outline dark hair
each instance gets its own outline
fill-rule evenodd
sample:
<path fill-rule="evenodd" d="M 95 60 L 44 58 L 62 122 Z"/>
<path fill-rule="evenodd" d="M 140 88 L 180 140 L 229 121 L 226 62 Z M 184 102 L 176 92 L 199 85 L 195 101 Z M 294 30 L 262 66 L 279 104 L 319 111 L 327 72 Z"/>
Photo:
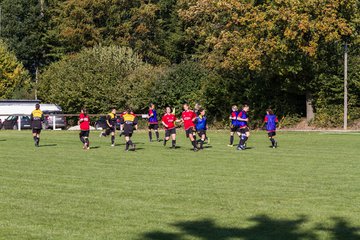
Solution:
<path fill-rule="evenodd" d="M 35 106 L 36 109 L 39 109 L 40 108 L 40 104 L 37 103 Z"/>
<path fill-rule="evenodd" d="M 248 103 L 244 103 L 242 107 L 242 108 L 249 107 L 249 104 Z"/>
<path fill-rule="evenodd" d="M 84 107 L 81 109 L 86 116 L 87 114 L 87 109 Z"/>
<path fill-rule="evenodd" d="M 170 106 L 166 106 L 165 109 L 166 111 L 166 108 L 170 108 L 170 111 L 172 111 L 172 108 Z"/>
<path fill-rule="evenodd" d="M 206 109 L 203 108 L 199 108 L 198 112 L 200 113 Z"/>
<path fill-rule="evenodd" d="M 274 114 L 272 110 L 273 109 L 268 108 L 270 109 L 265 110 L 271 115 L 273 115 Z"/>

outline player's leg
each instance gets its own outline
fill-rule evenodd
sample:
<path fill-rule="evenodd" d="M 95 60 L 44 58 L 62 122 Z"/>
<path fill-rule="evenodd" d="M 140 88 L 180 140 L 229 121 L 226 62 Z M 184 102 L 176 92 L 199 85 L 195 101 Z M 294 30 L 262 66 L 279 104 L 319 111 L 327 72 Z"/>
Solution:
<path fill-rule="evenodd" d="M 197 144 L 193 134 L 193 132 L 192 128 L 190 128 L 186 131 L 187 133 L 185 134 L 187 134 L 194 148 L 193 150 L 196 151 L 198 150 Z"/>
<path fill-rule="evenodd" d="M 36 143 L 38 147 L 40 142 L 40 137 L 41 129 L 37 129 L 36 132 Z"/>
<path fill-rule="evenodd" d="M 115 144 L 115 126 L 112 130 L 111 128 L 111 146 L 113 146 L 114 148 Z"/>
<path fill-rule="evenodd" d="M 275 148 L 277 147 L 277 142 L 274 137 L 275 137 L 276 133 L 274 132 L 270 132 L 268 133 L 269 137 L 269 138 L 272 144 L 272 147 Z"/>
<path fill-rule="evenodd" d="M 91 131 L 84 131 L 83 134 L 83 138 L 85 143 L 84 144 L 85 148 L 84 146 L 84 149 L 88 149 L 86 150 L 90 149 L 89 136 L 89 132 Z"/>
<path fill-rule="evenodd" d="M 83 149 L 85 149 L 85 140 L 83 136 L 84 133 L 82 132 L 84 131 L 80 131 L 79 136 L 80 140 L 83 144 Z"/>
<path fill-rule="evenodd" d="M 233 145 L 234 140 L 234 136 L 235 130 L 233 126 L 230 130 L 230 142 L 228 146 L 232 147 Z"/>
<path fill-rule="evenodd" d="M 153 128 L 154 127 L 155 134 L 158 142 L 160 141 L 159 138 L 158 125 L 159 124 L 154 124 Z"/>
<path fill-rule="evenodd" d="M 35 146 L 37 147 L 37 140 L 36 131 L 34 128 L 32 131 L 32 134 Z"/>
<path fill-rule="evenodd" d="M 152 142 L 152 124 L 149 124 L 148 129 L 148 131 L 149 141 Z"/>
<path fill-rule="evenodd" d="M 200 135 L 201 139 L 200 140 L 200 149 L 203 149 L 203 145 L 205 141 L 206 137 L 205 131 L 201 131 L 199 135 Z"/>
<path fill-rule="evenodd" d="M 172 138 L 172 148 L 174 148 L 175 150 L 176 146 L 176 129 L 173 129 L 172 132 L 171 136 Z"/>
<path fill-rule="evenodd" d="M 165 135 L 163 144 L 165 147 L 167 142 L 170 138 L 170 130 L 166 129 L 168 130 L 165 130 Z"/>
<path fill-rule="evenodd" d="M 125 135 L 126 146 L 125 150 L 128 151 L 130 146 L 129 142 L 130 140 L 130 136 L 129 138 L 128 134 Z"/>
<path fill-rule="evenodd" d="M 237 149 L 240 150 L 245 150 L 245 145 L 247 138 L 246 129 L 241 129 L 240 132 L 240 139 Z"/>

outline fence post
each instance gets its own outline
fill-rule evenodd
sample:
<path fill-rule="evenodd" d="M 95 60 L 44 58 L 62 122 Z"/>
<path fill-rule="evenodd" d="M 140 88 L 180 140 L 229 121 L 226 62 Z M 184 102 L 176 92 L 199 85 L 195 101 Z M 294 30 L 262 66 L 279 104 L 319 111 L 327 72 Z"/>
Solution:
<path fill-rule="evenodd" d="M 18 116 L 18 131 L 21 131 L 21 116 Z"/>
<path fill-rule="evenodd" d="M 56 115 L 52 115 L 53 126 L 53 130 L 56 130 Z"/>

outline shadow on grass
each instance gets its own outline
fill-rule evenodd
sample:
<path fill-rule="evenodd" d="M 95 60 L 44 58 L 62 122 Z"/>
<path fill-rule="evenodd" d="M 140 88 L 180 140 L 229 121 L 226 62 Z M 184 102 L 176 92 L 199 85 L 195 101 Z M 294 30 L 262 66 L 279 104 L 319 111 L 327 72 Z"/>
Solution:
<path fill-rule="evenodd" d="M 43 145 L 39 145 L 39 147 L 53 147 L 58 145 L 56 144 L 41 144 Z"/>
<path fill-rule="evenodd" d="M 176 227 L 178 233 L 174 233 L 158 231 L 154 231 L 143 234 L 140 239 L 153 240 L 182 240 L 191 238 L 195 238 L 203 240 L 230 240 L 234 239 L 253 240 L 303 240 L 305 239 L 314 240 L 318 239 L 316 232 L 320 230 L 329 232 L 332 240 L 359 240 L 360 238 L 359 232 L 360 228 L 356 227 L 351 227 L 348 222 L 341 218 L 333 218 L 334 224 L 332 228 L 324 228 L 318 227 L 314 229 L 306 230 L 301 229 L 302 225 L 309 221 L 305 216 L 301 216 L 294 220 L 286 219 L 275 219 L 265 215 L 259 215 L 248 220 L 255 224 L 251 226 L 242 228 L 241 227 L 233 228 L 222 227 L 217 225 L 214 220 L 210 219 L 191 221 L 178 222 L 170 225 Z"/>
<path fill-rule="evenodd" d="M 0 139 L 0 141 L 6 141 L 6 139 Z"/>

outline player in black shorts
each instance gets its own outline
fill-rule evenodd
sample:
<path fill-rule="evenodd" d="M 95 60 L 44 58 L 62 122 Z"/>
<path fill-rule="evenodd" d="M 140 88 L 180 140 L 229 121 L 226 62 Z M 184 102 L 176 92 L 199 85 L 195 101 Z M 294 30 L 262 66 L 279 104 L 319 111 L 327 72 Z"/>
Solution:
<path fill-rule="evenodd" d="M 111 146 L 115 147 L 115 137 L 116 127 L 117 121 L 116 110 L 114 107 L 111 112 L 107 114 L 106 119 L 106 130 L 100 135 L 105 136 L 111 135 Z"/>
<path fill-rule="evenodd" d="M 34 141 L 36 147 L 39 147 L 40 137 L 40 135 L 42 127 L 42 122 L 44 121 L 44 117 L 43 113 L 40 109 L 40 105 L 38 104 L 35 105 L 35 110 L 33 111 L 32 112 L 30 117 L 32 130 L 32 133 Z"/>
<path fill-rule="evenodd" d="M 176 147 L 176 128 L 175 123 L 179 121 L 173 113 L 171 113 L 171 109 L 170 107 L 166 107 L 166 112 L 162 118 L 162 123 L 165 128 L 165 135 L 164 142 L 164 146 L 166 146 L 167 141 L 170 140 L 170 136 L 172 139 L 172 148 L 175 149 Z"/>
<path fill-rule="evenodd" d="M 250 135 L 250 133 L 248 125 L 249 120 L 248 116 L 249 106 L 246 104 L 244 104 L 242 110 L 239 114 L 237 118 L 237 119 L 239 122 L 240 128 L 239 126 L 240 132 L 241 134 L 239 143 L 237 149 L 238 150 L 245 150 L 246 148 L 246 143 Z"/>
<path fill-rule="evenodd" d="M 123 135 L 125 136 L 126 146 L 125 150 L 128 151 L 130 147 L 131 150 L 135 151 L 135 145 L 131 140 L 132 134 L 133 136 L 133 131 L 137 129 L 137 120 L 136 115 L 131 112 L 130 109 L 128 109 L 122 114 L 121 118 L 121 122 L 122 126 L 121 128 L 123 131 Z"/>
<path fill-rule="evenodd" d="M 158 130 L 159 124 L 158 126 L 157 112 L 153 103 L 152 102 L 149 106 L 148 119 L 148 127 L 149 133 L 148 131 L 149 137 L 149 141 L 152 142 L 152 130 L 154 130 L 157 140 L 157 141 L 161 141 L 159 139 L 159 134 Z"/>

